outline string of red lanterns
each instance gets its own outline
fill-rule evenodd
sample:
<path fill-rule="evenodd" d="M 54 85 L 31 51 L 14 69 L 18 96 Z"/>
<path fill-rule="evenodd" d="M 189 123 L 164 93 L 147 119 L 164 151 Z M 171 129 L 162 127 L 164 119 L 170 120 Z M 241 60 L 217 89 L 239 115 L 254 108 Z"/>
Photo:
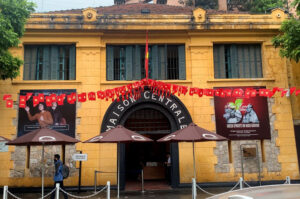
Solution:
<path fill-rule="evenodd" d="M 177 94 L 178 96 L 183 95 L 189 94 L 191 96 L 195 95 L 199 97 L 207 96 L 230 97 L 243 97 L 247 98 L 259 96 L 272 98 L 277 92 L 281 92 L 281 97 L 294 94 L 296 96 L 300 95 L 300 90 L 295 87 L 288 89 L 281 88 L 275 87 L 272 89 L 268 89 L 264 88 L 260 89 L 248 88 L 244 89 L 240 88 L 216 89 L 211 89 L 192 87 L 184 86 L 173 84 L 163 82 L 145 78 L 139 81 L 122 86 L 118 87 L 112 89 L 100 90 L 96 92 L 88 92 L 66 94 L 59 94 L 61 95 L 51 94 L 46 97 L 43 93 L 39 93 L 33 97 L 33 93 L 28 93 L 25 95 L 19 95 L 19 108 L 26 108 L 26 102 L 32 97 L 33 103 L 33 107 L 37 106 L 40 103 L 44 103 L 48 106 L 51 106 L 53 102 L 57 102 L 58 105 L 64 105 L 65 98 L 69 104 L 74 104 L 78 99 L 78 102 L 94 101 L 97 99 L 104 100 L 108 101 L 109 99 L 118 101 L 128 99 L 129 97 L 137 99 L 140 98 L 141 94 L 146 87 L 154 93 L 159 96 L 163 95 L 168 97 L 168 96 Z M 13 102 L 11 94 L 6 94 L 3 96 L 3 100 L 6 101 L 6 108 L 13 108 Z"/>

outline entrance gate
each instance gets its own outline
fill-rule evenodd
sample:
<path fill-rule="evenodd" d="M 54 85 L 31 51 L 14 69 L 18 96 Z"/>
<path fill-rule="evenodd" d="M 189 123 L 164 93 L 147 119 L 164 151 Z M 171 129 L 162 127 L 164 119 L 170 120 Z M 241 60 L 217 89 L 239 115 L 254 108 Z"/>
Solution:
<path fill-rule="evenodd" d="M 177 130 L 185 127 L 192 122 L 191 116 L 181 101 L 175 96 L 171 95 L 167 97 L 165 96 L 158 96 L 150 91 L 147 90 L 142 93 L 140 98 L 138 100 L 130 98 L 123 100 L 113 102 L 108 109 L 105 114 L 103 121 L 102 120 L 101 132 L 104 132 L 120 124 L 124 126 L 128 125 L 128 122 L 130 122 L 130 118 L 133 114 L 142 110 L 151 110 L 157 112 L 165 117 L 169 124 L 169 129 L 165 129 L 164 133 L 171 133 Z M 171 186 L 176 188 L 179 184 L 179 166 L 178 147 L 178 143 L 171 143 L 170 151 L 172 163 L 171 172 Z M 125 186 L 125 144 L 121 144 L 120 151 L 120 186 L 123 190 Z M 138 129 L 132 129 L 137 131 L 138 133 Z M 158 129 L 159 131 L 164 129 Z M 144 131 L 139 133 L 145 133 Z"/>

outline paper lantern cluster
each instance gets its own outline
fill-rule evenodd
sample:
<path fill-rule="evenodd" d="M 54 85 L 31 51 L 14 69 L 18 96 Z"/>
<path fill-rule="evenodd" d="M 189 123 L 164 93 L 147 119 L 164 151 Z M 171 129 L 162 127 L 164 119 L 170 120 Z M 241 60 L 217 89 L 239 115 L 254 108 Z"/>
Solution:
<path fill-rule="evenodd" d="M 141 97 L 141 93 L 143 92 L 145 88 L 149 89 L 158 96 L 163 95 L 167 96 L 171 95 L 184 95 L 188 94 L 191 96 L 195 95 L 199 97 L 207 96 L 230 97 L 243 97 L 247 98 L 259 96 L 266 97 L 273 97 L 277 92 L 281 93 L 281 97 L 288 96 L 293 94 L 296 96 L 300 94 L 300 90 L 295 87 L 288 89 L 281 88 L 275 87 L 272 89 L 258 89 L 248 88 L 244 89 L 240 88 L 229 89 L 210 89 L 204 88 L 190 87 L 167 83 L 150 79 L 142 79 L 142 80 L 122 86 L 111 89 L 101 90 L 94 92 L 88 92 L 65 94 L 59 94 L 61 95 L 51 94 L 46 96 L 42 93 L 38 93 L 33 96 L 33 93 L 28 93 L 25 95 L 20 95 L 19 102 L 19 108 L 26 108 L 26 103 L 32 96 L 33 106 L 35 107 L 41 102 L 46 104 L 46 106 L 51 106 L 54 101 L 59 105 L 63 105 L 65 103 L 65 99 L 67 99 L 67 103 L 74 104 L 77 100 L 78 102 L 95 101 L 98 97 L 98 99 L 107 101 L 110 100 L 114 101 L 115 100 L 119 101 L 124 99 L 133 98 L 137 99 Z M 3 95 L 3 100 L 6 101 L 6 108 L 13 108 L 13 101 L 11 95 L 7 94 Z"/>

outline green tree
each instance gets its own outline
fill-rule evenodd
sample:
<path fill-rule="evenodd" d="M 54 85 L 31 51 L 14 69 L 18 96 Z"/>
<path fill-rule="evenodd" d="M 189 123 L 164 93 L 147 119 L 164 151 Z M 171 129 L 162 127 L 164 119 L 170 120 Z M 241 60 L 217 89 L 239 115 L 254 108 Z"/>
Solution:
<path fill-rule="evenodd" d="M 284 8 L 286 4 L 286 0 L 229 0 L 228 5 L 229 10 L 232 10 L 236 9 L 240 11 L 249 11 L 253 13 L 265 13 L 270 11 L 271 9 L 281 7 L 279 8 Z"/>
<path fill-rule="evenodd" d="M 292 15 L 290 19 L 284 21 L 281 26 L 280 30 L 280 34 L 276 36 L 272 39 L 272 42 L 275 47 L 280 47 L 280 56 L 295 60 L 297 63 L 300 59 L 300 20 L 298 19 L 300 14 L 300 0 L 295 0 L 292 5 L 295 6 L 298 15 L 295 19 Z"/>
<path fill-rule="evenodd" d="M 14 78 L 18 76 L 20 67 L 22 65 L 23 61 L 17 57 L 13 57 L 11 53 L 9 52 L 9 48 L 17 46 L 20 42 L 19 38 L 23 36 L 25 28 L 24 28 L 26 21 L 29 17 L 30 13 L 34 11 L 34 4 L 26 0 L 0 0 L 0 79 L 4 80 L 10 78 Z"/>

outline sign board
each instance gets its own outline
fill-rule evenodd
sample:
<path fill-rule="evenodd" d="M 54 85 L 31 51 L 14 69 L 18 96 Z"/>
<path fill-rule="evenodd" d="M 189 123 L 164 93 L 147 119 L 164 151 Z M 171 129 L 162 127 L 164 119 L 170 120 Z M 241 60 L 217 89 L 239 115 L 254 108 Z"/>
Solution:
<path fill-rule="evenodd" d="M 76 101 L 73 105 L 67 102 L 67 98 L 66 96 L 61 106 L 56 102 L 52 102 L 51 106 L 46 106 L 45 100 L 44 98 L 44 102 L 40 101 L 36 107 L 33 106 L 33 98 L 41 94 L 45 96 L 49 96 L 54 93 L 56 96 L 64 94 L 68 95 L 76 92 L 76 89 L 64 89 L 62 90 L 21 90 L 20 93 L 21 96 L 25 96 L 29 93 L 33 95 L 26 101 L 26 105 L 29 109 L 28 113 L 24 108 L 19 108 L 18 131 L 18 137 L 40 128 L 41 108 L 52 118 L 53 123 L 48 127 L 54 130 L 69 136 L 75 137 L 75 129 L 76 107 Z M 42 105 L 40 108 L 40 104 Z"/>
<path fill-rule="evenodd" d="M 87 161 L 87 154 L 73 154 L 72 159 L 75 161 Z"/>
<path fill-rule="evenodd" d="M 215 104 L 216 126 L 217 134 L 224 136 L 231 140 L 238 140 L 271 139 L 270 132 L 269 114 L 268 107 L 267 98 L 257 95 L 254 97 L 221 97 L 215 96 L 214 99 Z M 248 88 L 257 90 L 263 87 L 241 87 L 244 91 Z M 234 88 L 223 88 L 218 89 L 236 89 Z"/>
<path fill-rule="evenodd" d="M 256 156 L 256 148 L 255 147 L 253 148 L 243 148 L 243 157 L 248 158 L 255 158 Z"/>

